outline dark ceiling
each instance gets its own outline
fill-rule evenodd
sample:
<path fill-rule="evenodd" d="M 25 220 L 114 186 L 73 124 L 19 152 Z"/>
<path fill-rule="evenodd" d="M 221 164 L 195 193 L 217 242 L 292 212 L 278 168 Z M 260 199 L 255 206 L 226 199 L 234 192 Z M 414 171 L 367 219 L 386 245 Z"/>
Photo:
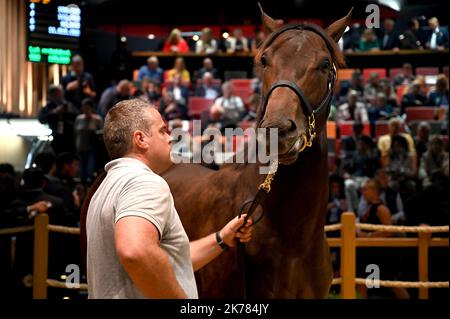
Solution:
<path fill-rule="evenodd" d="M 129 0 L 82 0 L 81 2 L 85 8 L 86 15 L 85 20 L 90 27 L 101 24 L 148 24 L 159 25 L 208 24 L 212 25 L 247 24 L 258 24 L 260 20 L 257 2 L 261 2 L 265 11 L 273 17 L 286 19 L 305 18 L 316 18 L 328 23 L 346 14 L 350 8 L 354 7 L 353 18 L 358 19 L 364 19 L 367 15 L 365 8 L 370 3 L 376 3 L 380 1 L 350 0 L 327 1 L 323 0 L 208 0 Z M 388 0 L 388 2 L 402 2 L 402 11 L 424 12 L 428 14 L 441 15 L 441 20 L 448 22 L 447 14 L 449 5 L 448 0 L 436 0 L 432 1 L 418 0 Z M 396 12 L 382 5 L 382 14 L 395 16 Z"/>

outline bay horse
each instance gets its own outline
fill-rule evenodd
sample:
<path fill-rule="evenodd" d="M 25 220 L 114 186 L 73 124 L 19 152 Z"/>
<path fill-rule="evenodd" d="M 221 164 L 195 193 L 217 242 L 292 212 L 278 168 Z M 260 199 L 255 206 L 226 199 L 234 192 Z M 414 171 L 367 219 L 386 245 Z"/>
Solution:
<path fill-rule="evenodd" d="M 324 228 L 328 197 L 328 163 L 326 125 L 328 112 L 317 112 L 315 121 L 315 132 L 311 132 L 311 112 L 331 94 L 335 78 L 330 75 L 337 70 L 333 67 L 346 65 L 343 56 L 336 44 L 343 34 L 350 21 L 352 9 L 347 15 L 324 30 L 318 26 L 307 24 L 292 26 L 271 18 L 260 7 L 263 25 L 270 33 L 255 57 L 255 63 L 262 71 L 262 93 L 264 97 L 257 120 L 259 128 L 278 128 L 278 158 L 280 166 L 272 184 L 272 190 L 261 205 L 265 216 L 254 228 L 252 241 L 246 244 L 245 267 L 245 276 L 241 277 L 235 249 L 226 252 L 196 273 L 200 298 L 239 298 L 239 278 L 244 278 L 248 298 L 325 298 L 328 294 L 332 278 L 329 249 L 324 232 Z M 263 177 L 259 173 L 259 164 L 226 164 L 216 171 L 194 164 L 176 164 L 163 174 L 171 189 L 176 208 L 190 240 L 198 239 L 220 229 L 239 212 L 241 204 L 256 194 Z M 299 154 L 299 149 L 309 142 L 311 146 Z M 316 135 L 314 140 L 307 141 L 306 136 Z"/>

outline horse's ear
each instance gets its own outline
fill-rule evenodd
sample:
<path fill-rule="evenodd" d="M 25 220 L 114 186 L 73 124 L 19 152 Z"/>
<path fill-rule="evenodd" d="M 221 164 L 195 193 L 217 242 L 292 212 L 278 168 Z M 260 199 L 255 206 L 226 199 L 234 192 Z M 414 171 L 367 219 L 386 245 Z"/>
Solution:
<path fill-rule="evenodd" d="M 326 32 L 337 42 L 338 42 L 344 33 L 347 26 L 349 26 L 352 14 L 353 8 L 354 7 L 352 7 L 346 16 L 336 21 L 326 28 Z"/>
<path fill-rule="evenodd" d="M 283 25 L 284 22 L 281 19 L 275 20 L 269 16 L 264 12 L 262 7 L 260 3 L 258 1 L 258 5 L 260 9 L 262 22 L 264 27 L 269 33 L 274 31 L 276 29 Z"/>

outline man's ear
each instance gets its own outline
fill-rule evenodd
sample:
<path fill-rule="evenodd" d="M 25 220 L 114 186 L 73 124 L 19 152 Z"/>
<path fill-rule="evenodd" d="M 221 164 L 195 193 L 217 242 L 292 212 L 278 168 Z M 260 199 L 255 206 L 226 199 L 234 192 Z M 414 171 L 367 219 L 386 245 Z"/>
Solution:
<path fill-rule="evenodd" d="M 263 26 L 269 33 L 274 31 L 276 29 L 283 25 L 283 20 L 275 20 L 269 16 L 264 12 L 262 7 L 260 3 L 258 1 L 258 5 L 260 9 L 261 17 L 262 22 Z"/>
<path fill-rule="evenodd" d="M 354 7 L 352 7 L 346 16 L 336 21 L 326 28 L 326 32 L 337 42 L 338 42 L 344 33 L 347 26 L 349 26 L 351 19 L 353 8 Z"/>

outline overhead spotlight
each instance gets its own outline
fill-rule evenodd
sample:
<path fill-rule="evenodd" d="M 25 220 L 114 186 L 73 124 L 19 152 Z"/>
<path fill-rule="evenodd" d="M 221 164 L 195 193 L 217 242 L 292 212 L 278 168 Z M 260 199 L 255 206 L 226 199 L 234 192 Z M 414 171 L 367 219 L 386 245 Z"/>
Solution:
<path fill-rule="evenodd" d="M 197 35 L 193 35 L 192 39 L 194 40 L 192 41 L 198 41 L 199 40 L 199 36 Z"/>
<path fill-rule="evenodd" d="M 147 38 L 150 40 L 151 40 L 155 39 L 155 35 L 153 34 L 148 34 Z"/>
<path fill-rule="evenodd" d="M 123 37 L 122 36 L 120 40 L 122 41 L 120 42 L 126 42 L 127 40 L 128 39 L 124 36 Z"/>
<path fill-rule="evenodd" d="M 227 32 L 223 32 L 222 37 L 225 39 L 229 38 L 229 33 Z"/>

